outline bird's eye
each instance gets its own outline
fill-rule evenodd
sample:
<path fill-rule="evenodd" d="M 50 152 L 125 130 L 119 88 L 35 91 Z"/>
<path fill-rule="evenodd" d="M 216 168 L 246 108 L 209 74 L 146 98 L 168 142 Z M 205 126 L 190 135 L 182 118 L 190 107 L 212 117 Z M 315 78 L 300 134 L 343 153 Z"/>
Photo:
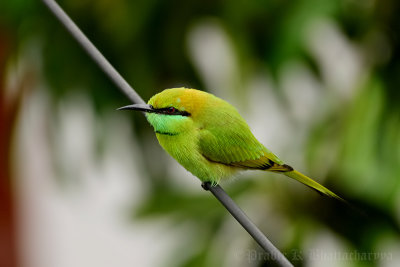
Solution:
<path fill-rule="evenodd" d="M 171 114 L 175 112 L 175 108 L 174 107 L 170 107 L 167 109 L 167 113 Z"/>

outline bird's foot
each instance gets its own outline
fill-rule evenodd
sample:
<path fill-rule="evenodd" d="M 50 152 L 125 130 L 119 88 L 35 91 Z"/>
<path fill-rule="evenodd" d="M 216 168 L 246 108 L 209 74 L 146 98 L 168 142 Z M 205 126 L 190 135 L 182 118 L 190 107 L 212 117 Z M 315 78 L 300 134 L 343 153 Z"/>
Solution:
<path fill-rule="evenodd" d="M 208 182 L 202 182 L 202 184 L 201 185 L 204 190 L 209 191 L 209 190 L 212 185 L 211 183 L 207 181 Z"/>

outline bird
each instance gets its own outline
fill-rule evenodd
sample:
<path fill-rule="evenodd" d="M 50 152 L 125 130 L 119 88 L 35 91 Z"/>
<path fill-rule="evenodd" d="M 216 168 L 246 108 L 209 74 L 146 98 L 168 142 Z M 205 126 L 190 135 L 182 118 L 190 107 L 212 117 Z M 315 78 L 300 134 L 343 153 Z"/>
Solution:
<path fill-rule="evenodd" d="M 210 93 L 195 89 L 183 88 L 166 89 L 150 98 L 147 104 L 134 104 L 121 107 L 117 110 L 132 110 L 144 112 L 148 121 L 153 128 L 160 145 L 168 153 L 189 172 L 200 179 L 203 183 L 208 182 L 214 187 L 222 181 L 232 177 L 238 172 L 245 170 L 255 170 L 268 171 L 285 175 L 307 186 L 321 194 L 336 199 L 344 201 L 341 197 L 317 182 L 286 164 L 256 139 L 247 123 L 239 113 L 237 109 L 226 101 Z"/>

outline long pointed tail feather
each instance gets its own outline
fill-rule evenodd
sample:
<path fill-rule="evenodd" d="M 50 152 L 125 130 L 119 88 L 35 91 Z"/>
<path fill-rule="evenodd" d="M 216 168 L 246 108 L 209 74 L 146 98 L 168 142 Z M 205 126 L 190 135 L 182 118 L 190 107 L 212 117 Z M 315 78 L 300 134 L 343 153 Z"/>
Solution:
<path fill-rule="evenodd" d="M 283 174 L 298 181 L 315 190 L 320 193 L 336 199 L 346 203 L 348 202 L 343 199 L 325 187 L 303 174 L 295 170 L 292 171 L 286 172 L 283 173 Z"/>

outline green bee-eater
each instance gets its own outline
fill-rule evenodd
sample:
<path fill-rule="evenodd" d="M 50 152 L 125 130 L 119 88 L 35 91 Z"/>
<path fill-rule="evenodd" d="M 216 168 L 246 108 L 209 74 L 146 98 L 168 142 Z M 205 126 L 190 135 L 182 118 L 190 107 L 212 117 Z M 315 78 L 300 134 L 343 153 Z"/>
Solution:
<path fill-rule="evenodd" d="M 137 104 L 126 106 L 121 108 L 141 111 L 146 113 L 147 120 L 153 127 L 160 145 L 187 170 L 204 182 L 210 182 L 215 185 L 222 180 L 230 177 L 237 172 L 243 170 L 262 170 L 281 173 L 298 181 L 325 195 L 342 200 L 339 196 L 310 178 L 295 170 L 281 160 L 256 139 L 245 121 L 234 107 L 227 102 L 209 93 L 193 89 L 179 88 L 165 90 L 155 95 L 145 104 Z"/>

